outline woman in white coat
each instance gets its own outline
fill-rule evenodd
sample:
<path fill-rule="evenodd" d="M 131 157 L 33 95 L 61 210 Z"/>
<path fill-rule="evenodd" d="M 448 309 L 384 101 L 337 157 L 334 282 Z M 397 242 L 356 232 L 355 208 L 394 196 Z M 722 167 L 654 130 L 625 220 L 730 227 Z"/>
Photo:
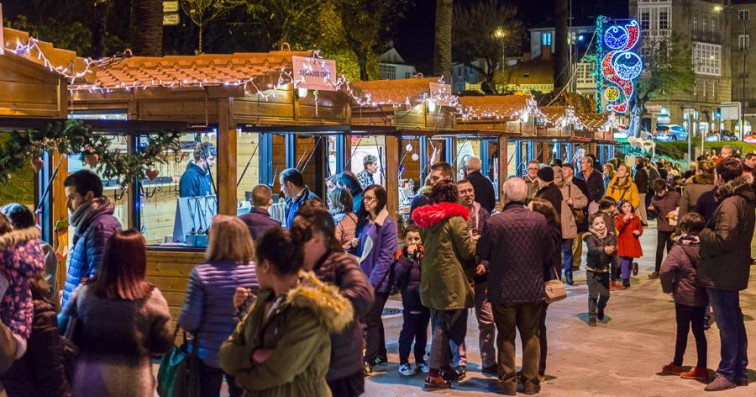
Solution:
<path fill-rule="evenodd" d="M 574 240 L 577 235 L 577 224 L 572 210 L 582 210 L 586 208 L 588 204 L 588 199 L 577 186 L 570 182 L 564 180 L 563 172 L 560 166 L 553 167 L 554 173 L 554 183 L 560 190 L 562 194 L 561 215 L 562 243 L 564 276 L 565 280 L 568 285 L 573 285 L 572 268 L 573 257 L 572 248 Z"/>

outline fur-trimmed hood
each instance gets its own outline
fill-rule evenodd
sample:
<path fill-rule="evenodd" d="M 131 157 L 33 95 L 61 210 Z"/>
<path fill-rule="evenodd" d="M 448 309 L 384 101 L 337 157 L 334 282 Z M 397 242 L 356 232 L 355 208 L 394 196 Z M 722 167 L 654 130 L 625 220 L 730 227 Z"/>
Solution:
<path fill-rule="evenodd" d="M 354 318 L 354 309 L 350 301 L 341 295 L 338 287 L 320 281 L 313 272 L 308 272 L 300 271 L 300 282 L 297 287 L 288 292 L 285 303 L 290 304 L 294 307 L 310 310 L 317 314 L 321 321 L 328 329 L 330 333 L 335 334 L 341 333 L 347 326 L 351 324 Z"/>
<path fill-rule="evenodd" d="M 717 203 L 720 203 L 727 198 L 736 195 L 743 197 L 746 201 L 752 205 L 756 205 L 756 195 L 753 190 L 749 179 L 745 176 L 741 176 L 716 188 L 714 195 Z"/>
<path fill-rule="evenodd" d="M 38 239 L 41 237 L 41 231 L 36 227 L 32 227 L 30 228 L 14 230 L 1 236 L 0 237 L 0 250 L 9 248 L 19 244 L 25 243 L 25 242 Z"/>
<path fill-rule="evenodd" d="M 467 208 L 457 203 L 450 203 L 446 202 L 442 203 L 428 205 L 418 208 L 412 213 L 412 219 L 417 225 L 423 228 L 428 228 L 453 217 L 462 217 L 466 222 L 469 218 L 469 212 Z"/>

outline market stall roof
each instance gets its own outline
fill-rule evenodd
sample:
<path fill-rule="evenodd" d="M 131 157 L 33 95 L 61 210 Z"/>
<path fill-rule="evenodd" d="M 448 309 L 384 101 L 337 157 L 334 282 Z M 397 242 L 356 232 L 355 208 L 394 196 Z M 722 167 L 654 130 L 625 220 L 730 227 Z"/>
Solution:
<path fill-rule="evenodd" d="M 554 126 L 559 126 L 563 123 L 572 123 L 576 129 L 596 131 L 608 129 L 611 115 L 591 112 L 589 113 L 576 111 L 571 106 L 546 106 L 540 108 L 543 114 L 543 119 L 547 125 Z"/>
<path fill-rule="evenodd" d="M 192 87 L 201 88 L 207 86 L 244 86 L 245 90 L 251 90 L 253 94 L 292 82 L 291 70 L 294 56 L 313 57 L 314 51 L 274 51 L 266 53 L 250 53 L 183 55 L 157 57 L 145 57 L 139 56 L 112 60 L 101 65 L 97 70 L 94 84 L 75 85 L 71 89 L 78 90 L 102 89 L 107 90 L 156 87 Z"/>
<path fill-rule="evenodd" d="M 3 45 L 5 52 L 23 57 L 28 60 L 45 67 L 50 70 L 58 73 L 67 78 L 68 82 L 79 81 L 79 82 L 94 81 L 95 62 L 91 60 L 80 57 L 73 51 L 54 47 L 52 43 L 41 41 L 30 36 L 29 33 L 9 28 L 3 28 Z"/>
<path fill-rule="evenodd" d="M 515 120 L 525 114 L 533 115 L 535 116 L 540 115 L 540 111 L 534 99 L 528 95 L 488 95 L 484 96 L 470 96 L 460 97 L 459 100 L 463 111 L 462 120 Z"/>
<path fill-rule="evenodd" d="M 387 105 L 399 107 L 411 107 L 433 97 L 431 94 L 431 85 L 439 82 L 439 78 L 408 78 L 410 79 L 361 81 L 353 82 L 352 85 L 356 90 L 355 94 L 357 105 L 369 107 L 377 107 Z M 450 92 L 446 94 L 448 100 L 456 99 Z M 436 93 L 435 98 L 444 93 Z M 442 101 L 439 102 L 442 104 L 450 104 Z"/>

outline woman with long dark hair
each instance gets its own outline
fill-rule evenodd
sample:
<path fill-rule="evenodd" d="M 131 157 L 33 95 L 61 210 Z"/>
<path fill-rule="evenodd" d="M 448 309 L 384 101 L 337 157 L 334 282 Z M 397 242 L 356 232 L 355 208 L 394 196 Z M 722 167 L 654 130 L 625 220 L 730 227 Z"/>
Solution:
<path fill-rule="evenodd" d="M 368 313 L 374 301 L 374 292 L 356 257 L 344 252 L 342 245 L 335 234 L 333 219 L 326 209 L 315 203 L 309 203 L 302 207 L 295 218 L 290 230 L 304 245 L 304 270 L 313 271 L 321 281 L 338 287 L 340 293 L 351 302 L 354 309 L 354 319 L 343 332 L 331 336 L 332 348 L 330 366 L 327 377 L 328 384 L 334 397 L 354 397 L 364 393 L 364 385 L 362 339 L 362 329 L 358 320 Z"/>
<path fill-rule="evenodd" d="M 386 208 L 387 200 L 387 192 L 381 185 L 371 185 L 364 190 L 363 197 L 363 206 L 358 227 L 359 235 L 359 243 L 355 254 L 360 258 L 360 266 L 375 290 L 375 302 L 365 318 L 367 329 L 367 345 L 365 357 L 365 373 L 369 375 L 373 371 L 373 366 L 387 362 L 387 358 L 384 329 L 381 317 L 383 309 L 389 296 L 393 280 L 392 267 L 397 246 L 397 227 L 395 221 L 390 217 Z"/>
<path fill-rule="evenodd" d="M 347 189 L 352 196 L 353 200 L 353 212 L 359 214 L 363 208 L 363 198 L 364 190 L 368 190 L 362 188 L 359 181 L 356 176 L 349 172 L 343 172 L 334 176 L 333 180 L 337 187 L 342 187 Z"/>
<path fill-rule="evenodd" d="M 178 323 L 187 331 L 193 333 L 197 340 L 198 356 L 201 362 L 200 369 L 200 379 L 201 397 L 219 396 L 224 375 L 228 379 L 229 396 L 234 397 L 242 395 L 242 391 L 234 382 L 233 378 L 222 372 L 218 360 L 218 352 L 222 343 L 232 334 L 237 323 L 234 319 L 234 307 L 230 304 L 237 288 L 244 288 L 251 294 L 257 294 L 258 284 L 253 261 L 254 247 L 250 233 L 243 221 L 235 217 L 218 215 L 213 220 L 209 235 L 209 242 L 205 255 L 205 263 L 193 268 L 190 275 L 185 300 Z"/>
<path fill-rule="evenodd" d="M 154 395 L 155 383 L 152 371 L 151 355 L 166 353 L 173 345 L 173 336 L 169 323 L 171 318 L 167 303 L 159 289 L 145 280 L 146 264 L 146 247 L 144 239 L 136 229 L 114 233 L 107 241 L 100 266 L 94 279 L 89 281 L 77 288 L 60 315 L 59 322 L 60 329 L 66 329 L 70 321 L 77 321 L 73 340 L 80 349 L 72 389 L 75 396 L 96 396 L 143 397 Z"/>

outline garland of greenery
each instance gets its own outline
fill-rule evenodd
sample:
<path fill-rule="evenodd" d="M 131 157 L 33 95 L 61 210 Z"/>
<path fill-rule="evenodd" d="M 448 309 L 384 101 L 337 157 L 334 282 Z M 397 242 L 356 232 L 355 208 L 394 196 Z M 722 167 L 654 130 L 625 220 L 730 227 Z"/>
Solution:
<path fill-rule="evenodd" d="M 167 163 L 166 151 L 171 150 L 178 156 L 180 132 L 174 131 L 157 131 L 150 134 L 150 138 L 146 146 L 141 148 L 138 153 L 123 153 L 109 148 L 110 140 L 106 135 L 92 131 L 90 126 L 76 120 L 69 120 L 64 122 L 53 122 L 37 130 L 11 131 L 9 140 L 0 145 L 0 183 L 7 183 L 12 172 L 22 169 L 30 159 L 36 161 L 44 152 L 51 153 L 56 151 L 64 155 L 79 155 L 98 171 L 106 179 L 116 179 L 122 187 L 135 180 L 145 178 L 145 172 L 158 163 Z"/>

